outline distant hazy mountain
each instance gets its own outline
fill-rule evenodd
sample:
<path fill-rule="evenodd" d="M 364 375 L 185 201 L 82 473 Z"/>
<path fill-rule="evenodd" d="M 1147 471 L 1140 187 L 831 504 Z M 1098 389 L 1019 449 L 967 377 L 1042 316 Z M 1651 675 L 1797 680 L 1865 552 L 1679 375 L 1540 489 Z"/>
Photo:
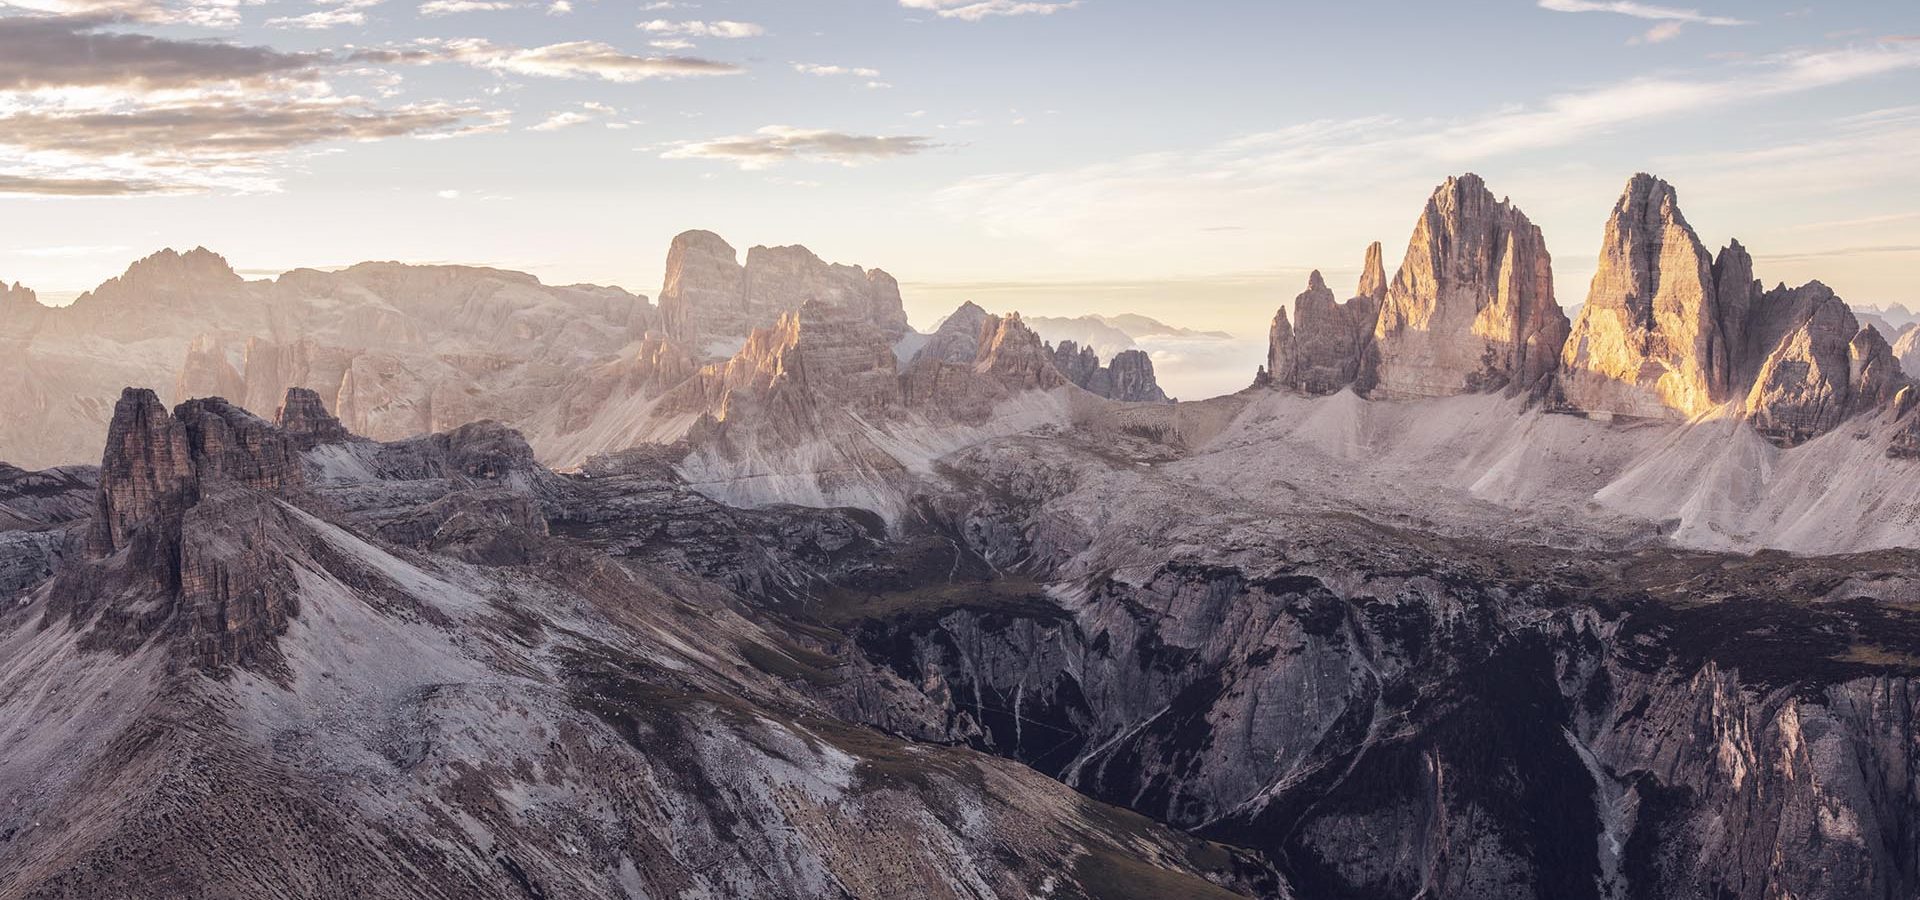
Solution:
<path fill-rule="evenodd" d="M 1103 357 L 1111 357 L 1123 351 L 1140 347 L 1142 342 L 1150 342 L 1156 338 L 1231 340 L 1233 335 L 1217 331 L 1201 331 L 1170 325 L 1146 316 L 1132 313 L 1110 315 L 1091 314 L 1075 317 L 1054 317 L 1038 316 L 1025 319 L 1027 323 L 1048 342 L 1057 344 L 1063 341 L 1072 341 L 1080 346 L 1092 348 Z"/>

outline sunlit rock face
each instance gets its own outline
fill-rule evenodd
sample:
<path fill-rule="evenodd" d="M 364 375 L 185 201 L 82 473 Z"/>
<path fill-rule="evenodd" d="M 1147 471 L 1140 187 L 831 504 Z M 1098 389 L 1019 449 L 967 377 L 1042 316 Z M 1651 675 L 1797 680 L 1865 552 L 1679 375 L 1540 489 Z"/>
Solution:
<path fill-rule="evenodd" d="M 1727 399 L 1744 318 L 1742 311 L 1724 312 L 1711 257 L 1682 215 L 1674 188 L 1651 175 L 1641 174 L 1631 180 L 1608 220 L 1591 289 L 1563 352 L 1559 391 L 1564 402 L 1583 411 L 1653 418 L 1689 418 L 1711 410 Z M 1742 279 L 1728 275 L 1737 288 Z"/>
<path fill-rule="evenodd" d="M 1415 227 L 1403 264 L 1388 290 L 1375 328 L 1371 376 L 1372 394 L 1385 398 L 1431 397 L 1504 390 L 1526 393 L 1543 390 L 1556 365 L 1571 325 L 1554 299 L 1550 257 L 1541 233 L 1515 205 L 1496 199 L 1479 177 L 1471 174 L 1449 179 L 1435 191 Z"/>
<path fill-rule="evenodd" d="M 742 340 L 754 330 L 811 301 L 842 308 L 896 339 L 909 329 L 896 280 L 883 271 L 826 263 L 802 246 L 751 247 L 742 266 L 733 247 L 711 231 L 690 231 L 677 236 L 670 248 L 660 304 L 667 331 L 673 338 L 699 348 Z"/>

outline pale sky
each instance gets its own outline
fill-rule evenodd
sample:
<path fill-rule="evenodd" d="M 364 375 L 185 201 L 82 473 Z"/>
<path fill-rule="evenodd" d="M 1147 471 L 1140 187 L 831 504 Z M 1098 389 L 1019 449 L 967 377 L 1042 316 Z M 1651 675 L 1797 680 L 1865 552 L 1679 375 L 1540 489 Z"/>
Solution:
<path fill-rule="evenodd" d="M 1688 217 L 1710 246 L 1741 238 L 1767 283 L 1821 278 L 1858 306 L 1920 299 L 1920 2 L 1715 2 L 1705 5 L 1549 0 L 1299 3 L 1276 0 L 135 0 L 20 0 L 0 7 L 0 276 L 55 296 L 88 288 L 159 247 L 207 245 L 252 276 L 373 259 L 486 264 L 531 272 L 550 282 L 610 283 L 656 295 L 668 240 L 689 227 L 715 230 L 737 245 L 804 243 L 829 260 L 887 268 L 905 283 L 912 320 L 923 328 L 965 298 L 1036 314 L 1139 311 L 1184 325 L 1255 335 L 1318 266 L 1341 293 L 1351 289 L 1366 243 L 1380 239 L 1396 266 L 1424 198 L 1446 175 L 1475 170 L 1544 227 L 1564 305 L 1582 302 L 1606 214 L 1629 175 L 1647 169 L 1676 184 Z"/>

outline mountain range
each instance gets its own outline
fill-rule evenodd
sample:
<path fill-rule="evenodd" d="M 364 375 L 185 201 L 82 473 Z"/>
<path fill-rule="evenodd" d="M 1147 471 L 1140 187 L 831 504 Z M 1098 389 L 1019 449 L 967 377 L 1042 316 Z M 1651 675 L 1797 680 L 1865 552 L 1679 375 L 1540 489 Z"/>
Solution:
<path fill-rule="evenodd" d="M 1465 174 L 1434 190 L 1390 279 L 1378 243 L 1345 302 L 1318 275 L 1272 318 L 1266 362 L 1236 394 L 1168 402 L 1143 352 L 1106 356 L 967 303 L 927 335 L 909 329 L 893 277 L 788 248 L 734 249 L 707 231 L 674 240 L 659 301 L 491 270 L 375 263 L 246 283 L 209 252 L 156 255 L 62 310 L 10 291 L 1 321 L 20 393 L 1 402 L 0 454 L 32 468 L 0 467 L 0 897 L 654 897 L 1901 898 L 1920 889 L 1920 393 L 1906 372 L 1913 331 L 1888 335 L 1819 282 L 1766 289 L 1738 241 L 1709 254 L 1663 180 L 1635 175 L 1608 217 L 1598 271 L 1576 319 L 1556 299 L 1545 237 L 1517 205 Z"/>

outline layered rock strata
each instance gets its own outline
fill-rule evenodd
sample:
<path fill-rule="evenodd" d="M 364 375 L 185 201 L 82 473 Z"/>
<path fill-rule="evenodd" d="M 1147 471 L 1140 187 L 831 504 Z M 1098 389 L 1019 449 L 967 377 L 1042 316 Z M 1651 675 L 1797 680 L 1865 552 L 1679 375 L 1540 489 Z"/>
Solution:
<path fill-rule="evenodd" d="M 719 236 L 707 231 L 689 231 L 675 238 L 669 252 L 659 305 L 668 335 L 692 347 L 703 348 L 745 339 L 754 329 L 770 325 L 782 315 L 812 302 L 843 308 L 896 340 L 909 330 L 896 279 L 881 270 L 826 263 L 802 246 L 752 247 L 743 266 L 734 248 Z"/>
<path fill-rule="evenodd" d="M 1296 297 L 1291 321 L 1285 308 L 1278 311 L 1269 333 L 1268 380 L 1313 395 L 1330 394 L 1351 385 L 1364 392 L 1373 385 L 1362 378 L 1381 304 L 1386 297 L 1387 285 L 1381 261 L 1381 245 L 1376 242 L 1368 248 L 1359 287 L 1354 297 L 1344 303 L 1337 302 L 1318 270 L 1311 273 L 1307 290 Z"/>
<path fill-rule="evenodd" d="M 1516 206 L 1495 198 L 1479 177 L 1471 174 L 1449 179 L 1435 191 L 1415 227 L 1404 262 L 1387 291 L 1375 326 L 1368 378 L 1373 396 L 1388 398 L 1430 397 L 1502 390 L 1537 392 L 1545 390 L 1571 326 L 1554 298 L 1551 263 L 1541 232 Z"/>
<path fill-rule="evenodd" d="M 1720 297 L 1714 262 L 1680 211 L 1676 191 L 1665 182 L 1643 173 L 1632 178 L 1608 220 L 1593 284 L 1563 352 L 1558 392 L 1565 402 L 1584 411 L 1652 418 L 1689 418 L 1712 410 L 1728 398 L 1733 376 L 1733 361 L 1743 335 L 1744 315 L 1738 304 L 1747 288 L 1740 264 L 1727 263 L 1730 297 Z"/>

